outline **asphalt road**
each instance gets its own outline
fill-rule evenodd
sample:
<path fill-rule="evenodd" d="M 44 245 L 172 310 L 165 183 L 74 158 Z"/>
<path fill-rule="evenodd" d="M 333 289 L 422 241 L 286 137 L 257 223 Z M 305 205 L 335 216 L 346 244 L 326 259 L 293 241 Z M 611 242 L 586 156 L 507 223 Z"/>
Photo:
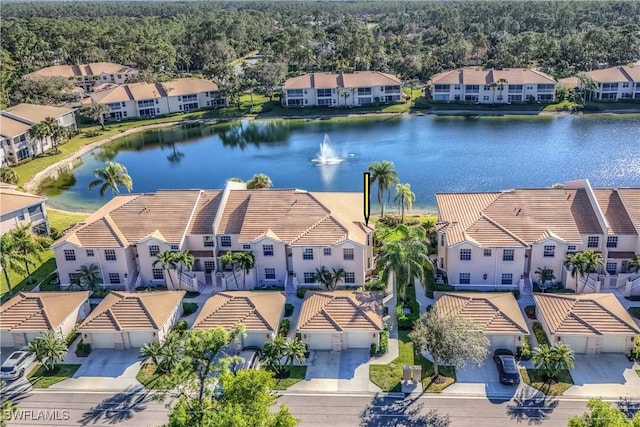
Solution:
<path fill-rule="evenodd" d="M 517 397 L 512 401 L 491 402 L 485 398 L 430 396 L 413 399 L 399 399 L 366 395 L 293 395 L 287 394 L 278 398 L 278 403 L 287 405 L 299 420 L 301 427 L 325 426 L 338 427 L 356 426 L 377 427 L 427 426 L 437 427 L 465 427 L 541 425 L 553 427 L 566 426 L 569 417 L 586 411 L 585 401 L 548 398 L 544 400 Z M 145 393 L 53 392 L 49 391 L 24 394 L 18 402 L 19 413 L 24 419 L 10 421 L 8 426 L 114 426 L 133 427 L 158 426 L 167 422 L 167 410 L 164 403 L 154 400 L 154 395 Z"/>

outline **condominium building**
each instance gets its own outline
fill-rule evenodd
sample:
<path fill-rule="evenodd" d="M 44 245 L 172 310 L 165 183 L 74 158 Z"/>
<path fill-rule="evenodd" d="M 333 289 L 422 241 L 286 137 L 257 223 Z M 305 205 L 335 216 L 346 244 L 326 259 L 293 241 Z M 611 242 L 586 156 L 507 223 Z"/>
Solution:
<path fill-rule="evenodd" d="M 640 66 L 624 66 L 614 67 L 586 72 L 584 74 L 589 77 L 595 82 L 598 89 L 591 91 L 587 99 L 605 101 L 628 100 L 640 100 Z"/>
<path fill-rule="evenodd" d="M 37 234 L 49 234 L 50 230 L 45 204 L 46 198 L 16 190 L 14 185 L 0 184 L 0 235 L 4 234 L 10 231 L 15 227 L 30 224 L 33 232 Z"/>
<path fill-rule="evenodd" d="M 431 89 L 431 99 L 435 101 L 450 102 L 468 102 L 484 104 L 509 104 L 515 102 L 551 102 L 555 100 L 556 80 L 551 76 L 533 69 L 517 68 L 499 70 L 475 68 L 461 68 L 444 72 L 433 75 L 429 81 Z"/>
<path fill-rule="evenodd" d="M 402 96 L 402 85 L 399 79 L 392 75 L 374 71 L 360 71 L 352 73 L 311 73 L 289 79 L 285 82 L 283 88 L 284 96 L 282 101 L 284 106 L 293 107 L 319 106 L 324 107 L 354 107 L 378 103 L 388 103 L 400 101 Z"/>
<path fill-rule="evenodd" d="M 130 77 L 134 76 L 139 72 L 136 69 L 119 64 L 108 62 L 99 62 L 95 63 L 70 65 L 58 65 L 44 68 L 26 75 L 22 78 L 29 79 L 33 79 L 55 77 L 63 77 L 73 81 L 75 85 L 81 87 L 87 91 L 91 91 L 95 85 L 106 83 L 125 84 Z"/>

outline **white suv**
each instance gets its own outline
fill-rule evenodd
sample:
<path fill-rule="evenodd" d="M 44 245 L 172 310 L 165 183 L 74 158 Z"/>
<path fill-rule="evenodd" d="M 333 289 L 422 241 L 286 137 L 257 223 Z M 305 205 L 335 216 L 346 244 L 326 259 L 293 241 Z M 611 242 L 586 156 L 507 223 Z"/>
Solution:
<path fill-rule="evenodd" d="M 29 366 L 35 359 L 34 355 L 30 355 L 27 351 L 15 351 L 7 358 L 0 368 L 0 379 L 10 380 L 14 380 L 23 375 Z"/>

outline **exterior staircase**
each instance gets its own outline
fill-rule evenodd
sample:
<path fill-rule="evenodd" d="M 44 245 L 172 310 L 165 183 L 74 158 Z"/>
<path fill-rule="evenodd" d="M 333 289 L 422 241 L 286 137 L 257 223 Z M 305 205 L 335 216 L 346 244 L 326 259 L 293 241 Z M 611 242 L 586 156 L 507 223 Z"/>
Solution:
<path fill-rule="evenodd" d="M 293 274 L 288 274 L 288 275 L 285 281 L 285 296 L 295 295 L 296 293 L 295 287 L 293 281 L 294 283 L 294 278 Z"/>
<path fill-rule="evenodd" d="M 532 287 L 531 281 L 529 277 L 525 277 L 524 280 L 524 285 L 522 293 L 524 295 L 532 295 L 533 292 Z"/>

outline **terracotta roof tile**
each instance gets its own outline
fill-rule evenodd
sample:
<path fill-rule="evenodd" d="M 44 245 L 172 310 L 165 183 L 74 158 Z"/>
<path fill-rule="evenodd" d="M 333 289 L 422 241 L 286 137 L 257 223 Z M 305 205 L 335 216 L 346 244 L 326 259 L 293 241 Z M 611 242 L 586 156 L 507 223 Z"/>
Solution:
<path fill-rule="evenodd" d="M 382 330 L 382 296 L 376 292 L 334 291 L 332 292 L 307 292 L 299 316 L 296 331 L 320 331 L 371 330 L 378 331 Z"/>
<path fill-rule="evenodd" d="M 555 79 L 550 75 L 535 70 L 523 68 L 514 68 L 498 70 L 475 68 L 459 68 L 461 69 L 450 70 L 433 75 L 430 80 L 431 84 L 459 84 L 488 85 L 501 79 L 505 79 L 510 84 L 551 84 L 556 83 Z"/>
<path fill-rule="evenodd" d="M 109 62 L 99 62 L 97 63 L 93 63 L 74 65 L 62 65 L 47 67 L 25 75 L 25 77 L 49 77 L 60 76 L 68 78 L 76 77 L 98 75 L 104 72 L 105 74 L 125 73 L 135 71 L 132 68 L 118 64 Z"/>
<path fill-rule="evenodd" d="M 332 73 L 311 73 L 289 79 L 284 83 L 284 89 L 303 89 L 307 88 L 320 89 L 333 89 L 337 87 L 347 88 L 362 87 L 368 87 L 390 85 L 401 85 L 400 80 L 390 74 L 374 71 L 357 71 L 359 72 L 338 74 Z"/>
<path fill-rule="evenodd" d="M 12 138 L 18 136 L 27 132 L 31 129 L 31 125 L 25 123 L 21 121 L 2 115 L 0 115 L 0 135 L 7 136 L 5 137 Z"/>
<path fill-rule="evenodd" d="M 88 290 L 78 292 L 21 292 L 0 307 L 0 330 L 37 331 L 56 329 L 71 313 L 88 300 L 89 294 Z"/>
<path fill-rule="evenodd" d="M 71 113 L 76 110 L 70 108 L 22 103 L 7 109 L 3 111 L 5 112 L 30 122 L 37 123 L 42 121 L 49 117 L 58 118 L 66 114 Z"/>
<path fill-rule="evenodd" d="M 192 94 L 209 91 L 218 91 L 219 89 L 218 85 L 211 81 L 203 79 L 193 78 L 181 78 L 162 83 L 166 92 L 167 96 L 178 96 Z"/>
<path fill-rule="evenodd" d="M 0 186 L 0 214 L 4 215 L 11 212 L 41 203 L 47 200 L 46 198 L 26 193 L 4 186 Z"/>
<path fill-rule="evenodd" d="M 593 190 L 599 205 L 606 219 L 609 226 L 609 234 L 638 234 L 631 219 L 628 214 L 617 190 L 613 189 L 595 189 Z M 638 195 L 640 195 L 640 191 L 638 191 Z"/>
<path fill-rule="evenodd" d="M 636 230 L 640 233 L 640 188 L 618 188 L 617 191 L 634 225 Z"/>

